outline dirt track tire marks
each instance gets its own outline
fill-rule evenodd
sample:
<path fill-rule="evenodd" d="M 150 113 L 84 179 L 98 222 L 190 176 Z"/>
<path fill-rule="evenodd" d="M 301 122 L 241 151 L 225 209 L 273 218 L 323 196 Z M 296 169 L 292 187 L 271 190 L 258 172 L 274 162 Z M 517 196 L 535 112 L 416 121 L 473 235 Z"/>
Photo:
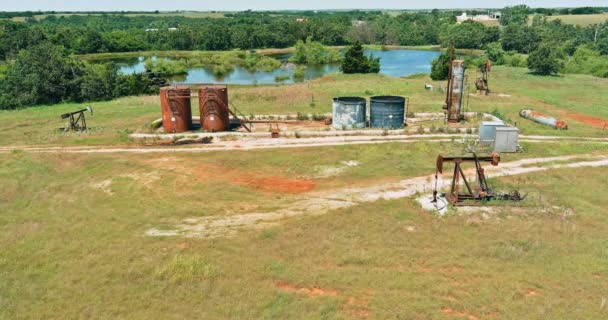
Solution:
<path fill-rule="evenodd" d="M 270 212 L 256 212 L 225 216 L 213 216 L 185 219 L 170 230 L 149 229 L 144 234 L 148 236 L 178 236 L 194 238 L 212 238 L 233 236 L 242 230 L 250 230 L 263 229 L 277 224 L 292 217 L 303 216 L 310 216 L 326 214 L 334 210 L 358 205 L 364 203 L 385 199 L 389 200 L 409 197 L 421 192 L 428 191 L 430 183 L 434 180 L 434 175 L 427 175 L 403 180 L 399 182 L 359 188 L 347 188 L 307 194 L 307 195 L 281 209 Z M 487 176 L 494 177 L 509 176 L 562 168 L 593 167 L 608 166 L 608 155 L 575 155 L 554 157 L 526 159 L 511 162 L 503 163 L 498 167 L 485 167 Z M 590 161 L 576 162 L 543 166 L 539 166 L 545 163 L 560 161 L 565 161 L 586 156 Z M 438 185 L 440 189 L 449 183 L 450 177 L 440 177 Z"/>

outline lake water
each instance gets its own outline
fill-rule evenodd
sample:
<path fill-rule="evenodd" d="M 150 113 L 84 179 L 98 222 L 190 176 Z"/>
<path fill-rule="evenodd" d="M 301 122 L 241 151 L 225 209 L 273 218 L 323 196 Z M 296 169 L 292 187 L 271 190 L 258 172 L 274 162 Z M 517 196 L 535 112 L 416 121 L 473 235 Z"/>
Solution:
<path fill-rule="evenodd" d="M 252 72 L 244 68 L 236 67 L 234 71 L 222 77 L 215 76 L 208 68 L 190 68 L 187 75 L 175 77 L 171 82 L 180 83 L 215 83 L 238 84 L 246 85 L 251 84 L 275 84 L 277 76 L 287 76 L 290 78 L 280 83 L 293 83 L 292 75 L 295 69 L 295 65 L 287 63 L 290 54 L 275 55 L 275 57 L 284 62 L 282 67 L 271 72 Z M 420 73 L 430 73 L 432 60 L 439 56 L 441 52 L 433 51 L 411 50 L 388 50 L 384 51 L 376 50 L 366 50 L 367 55 L 372 54 L 376 57 L 380 57 L 381 66 L 380 73 L 392 77 L 400 77 Z M 138 58 L 114 61 L 119 65 L 121 73 L 128 74 L 139 73 L 145 70 L 144 63 L 145 57 Z M 308 80 L 321 77 L 327 74 L 339 72 L 339 65 L 323 65 L 321 66 L 307 66 L 305 73 L 305 79 Z"/>

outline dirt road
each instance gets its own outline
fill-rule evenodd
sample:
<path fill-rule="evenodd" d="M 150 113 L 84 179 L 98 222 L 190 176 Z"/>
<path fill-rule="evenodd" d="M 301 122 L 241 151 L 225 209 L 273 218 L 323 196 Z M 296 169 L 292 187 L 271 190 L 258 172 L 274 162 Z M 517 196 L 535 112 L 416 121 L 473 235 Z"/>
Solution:
<path fill-rule="evenodd" d="M 242 230 L 250 230 L 261 229 L 278 224 L 290 218 L 301 216 L 309 216 L 326 214 L 334 210 L 353 206 L 382 199 L 396 199 L 409 197 L 421 192 L 430 192 L 435 175 L 426 175 L 401 181 L 396 183 L 391 183 L 359 188 L 349 188 L 306 194 L 298 200 L 283 208 L 270 212 L 253 212 L 227 216 L 212 216 L 186 219 L 175 224 L 174 228 L 166 230 L 151 228 L 144 233 L 148 236 L 176 236 L 202 238 L 213 238 L 231 236 Z M 522 174 L 562 168 L 589 167 L 608 166 L 608 155 L 577 155 L 556 157 L 525 159 L 501 164 L 497 167 L 485 167 L 488 177 L 496 177 Z M 449 177 L 444 176 L 439 179 L 438 186 L 442 188 L 449 183 Z M 585 157 L 589 161 L 569 162 L 568 161 Z M 567 162 L 560 164 L 550 164 L 556 162 Z"/>
<path fill-rule="evenodd" d="M 16 150 L 40 153 L 168 153 L 185 152 L 189 153 L 219 151 L 249 150 L 295 148 L 352 145 L 362 145 L 392 143 L 412 143 L 421 141 L 430 142 L 447 142 L 454 140 L 476 139 L 477 135 L 448 134 L 425 134 L 419 135 L 371 136 L 350 136 L 272 139 L 268 138 L 233 141 L 219 141 L 208 144 L 200 144 L 194 145 L 161 147 L 157 146 L 135 146 L 131 147 L 97 146 L 48 147 L 42 146 L 8 146 L 0 147 L 0 153 L 8 153 Z M 578 144 L 583 143 L 608 144 L 608 138 L 567 137 L 551 136 L 532 136 L 520 135 L 519 142 L 540 143 L 554 143 L 565 142 Z"/>

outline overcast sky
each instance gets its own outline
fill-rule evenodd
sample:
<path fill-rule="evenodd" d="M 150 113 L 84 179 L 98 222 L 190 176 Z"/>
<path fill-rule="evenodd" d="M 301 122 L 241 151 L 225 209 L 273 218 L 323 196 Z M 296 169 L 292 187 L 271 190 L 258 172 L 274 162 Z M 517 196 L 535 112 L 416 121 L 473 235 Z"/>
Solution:
<path fill-rule="evenodd" d="M 569 7 L 592 6 L 608 6 L 608 0 L 500 0 L 495 1 L 481 0 L 463 0 L 459 1 L 429 0 L 422 1 L 418 0 L 0 0 L 0 11 L 44 10 L 71 11 L 114 11 L 129 10 L 150 11 L 159 10 L 163 11 L 184 10 L 208 11 L 260 10 L 324 9 L 349 9 L 353 8 L 364 9 L 374 8 L 395 9 L 460 8 L 502 7 L 519 4 L 526 4 L 532 7 Z"/>

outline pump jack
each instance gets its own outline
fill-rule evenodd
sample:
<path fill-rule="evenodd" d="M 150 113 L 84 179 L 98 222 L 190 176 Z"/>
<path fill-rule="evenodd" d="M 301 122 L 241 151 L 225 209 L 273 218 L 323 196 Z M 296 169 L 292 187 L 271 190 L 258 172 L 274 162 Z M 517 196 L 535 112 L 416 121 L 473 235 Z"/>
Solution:
<path fill-rule="evenodd" d="M 478 72 L 478 76 L 475 84 L 477 89 L 480 94 L 485 93 L 486 96 L 489 95 L 490 91 L 488 83 L 489 73 L 491 70 L 491 61 L 487 59 L 487 62 L 479 68 Z"/>
<path fill-rule="evenodd" d="M 488 185 L 484 170 L 481 164 L 483 162 L 490 163 L 494 166 L 498 166 L 500 159 L 500 155 L 495 152 L 488 156 L 478 156 L 473 151 L 472 156 L 444 156 L 440 155 L 437 157 L 435 178 L 436 180 L 435 188 L 433 192 L 433 203 L 437 203 L 437 183 L 438 175 L 443 173 L 444 163 L 455 163 L 450 191 L 445 197 L 450 204 L 457 206 L 478 205 L 481 201 L 488 200 L 501 200 L 520 201 L 526 198 L 517 191 L 512 191 L 511 193 L 499 194 L 495 193 Z M 474 163 L 476 170 L 477 185 L 474 189 L 470 182 L 466 177 L 462 168 L 462 163 Z M 460 193 L 460 182 L 461 178 L 466 187 L 466 192 Z"/>
<path fill-rule="evenodd" d="M 93 110 L 90 106 L 86 108 L 78 111 L 66 113 L 61 115 L 61 119 L 69 119 L 70 121 L 69 126 L 71 131 L 87 131 L 87 126 L 85 116 L 85 112 L 88 111 L 93 115 Z"/>

